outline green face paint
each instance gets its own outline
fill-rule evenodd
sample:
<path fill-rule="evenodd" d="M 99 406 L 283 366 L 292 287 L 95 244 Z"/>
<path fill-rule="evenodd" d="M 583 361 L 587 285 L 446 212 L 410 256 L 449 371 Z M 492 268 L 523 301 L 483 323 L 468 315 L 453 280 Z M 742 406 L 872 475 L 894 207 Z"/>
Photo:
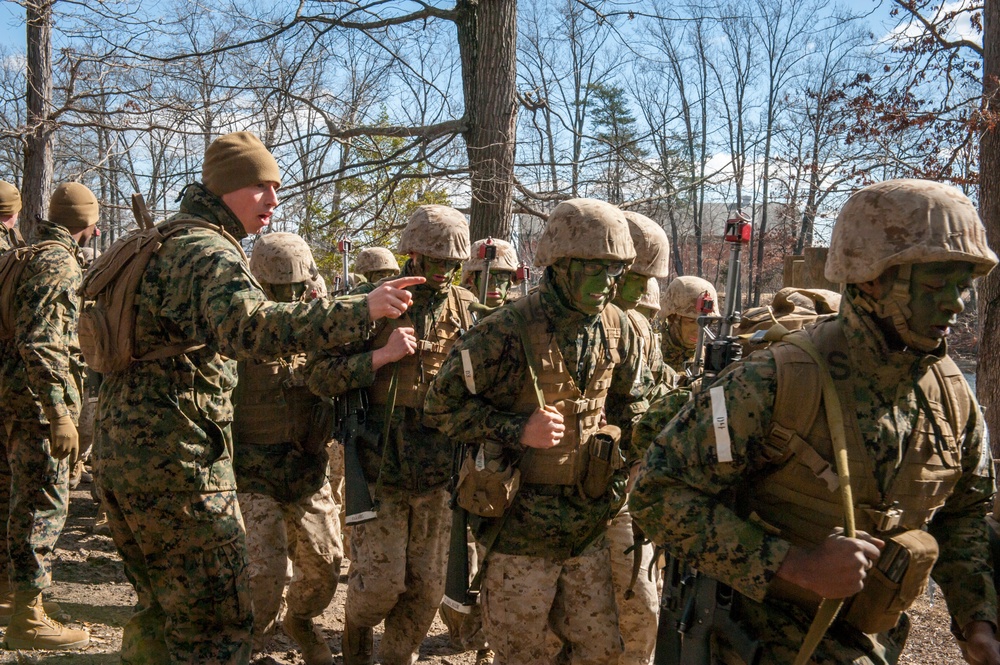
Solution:
<path fill-rule="evenodd" d="M 949 335 L 958 315 L 964 310 L 965 304 L 964 298 L 972 284 L 972 264 L 967 262 L 933 262 L 913 265 L 911 274 L 909 290 L 910 298 L 908 305 L 910 312 L 907 322 L 910 332 L 922 337 L 941 340 Z"/>
<path fill-rule="evenodd" d="M 290 284 L 268 284 L 267 289 L 272 299 L 278 302 L 297 302 L 303 299 L 306 289 L 306 282 L 299 282 Z"/>
<path fill-rule="evenodd" d="M 603 261 L 593 261 L 572 259 L 569 264 L 568 272 L 566 277 L 568 289 L 567 295 L 573 307 L 582 313 L 589 315 L 599 314 L 610 301 L 616 276 L 621 275 L 624 270 L 623 262 Z"/>
<path fill-rule="evenodd" d="M 513 281 L 513 272 L 500 270 L 496 271 L 491 270 L 486 301 L 485 304 L 490 307 L 497 307 L 503 305 L 506 300 L 510 288 Z M 482 283 L 482 271 L 478 271 L 474 273 L 474 279 L 475 293 L 477 297 L 481 291 Z"/>
<path fill-rule="evenodd" d="M 618 287 L 618 291 L 616 297 L 616 303 L 625 309 L 632 309 L 636 307 L 639 301 L 647 293 L 648 277 L 634 272 L 628 272 L 619 280 Z"/>
<path fill-rule="evenodd" d="M 446 260 L 436 259 L 420 254 L 415 262 L 416 273 L 427 279 L 425 286 L 434 290 L 441 291 L 445 290 L 452 284 L 455 272 L 460 268 L 461 262 L 454 260 Z"/>
<path fill-rule="evenodd" d="M 373 284 L 383 279 L 391 276 L 397 274 L 397 271 L 391 270 L 382 270 L 378 271 L 372 271 L 366 274 L 368 281 Z"/>

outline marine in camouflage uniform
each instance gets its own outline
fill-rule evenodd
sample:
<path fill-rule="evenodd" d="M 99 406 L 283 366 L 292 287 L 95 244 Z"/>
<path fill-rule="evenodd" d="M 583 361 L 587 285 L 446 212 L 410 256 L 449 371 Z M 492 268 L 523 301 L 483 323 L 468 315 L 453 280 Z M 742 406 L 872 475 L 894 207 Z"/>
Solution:
<path fill-rule="evenodd" d="M 318 359 L 311 369 L 309 387 L 318 394 L 331 397 L 366 388 L 369 404 L 364 431 L 358 445 L 362 468 L 378 506 L 376 519 L 350 527 L 350 553 L 343 647 L 345 665 L 373 662 L 373 627 L 385 620 L 385 630 L 380 649 L 380 662 L 395 665 L 413 663 L 443 596 L 451 520 L 447 487 L 453 458 L 447 437 L 422 423 L 424 394 L 450 348 L 472 323 L 467 307 L 473 299 L 467 290 L 451 284 L 455 273 L 469 254 L 468 224 L 460 212 L 444 205 L 425 205 L 414 211 L 403 231 L 398 251 L 411 256 L 403 268 L 402 275 L 425 275 L 427 283 L 413 289 L 414 304 L 408 315 L 378 328 L 372 341 L 349 345 L 331 357 Z M 392 376 L 398 379 L 385 450 L 381 438 L 387 413 Z"/>
<path fill-rule="evenodd" d="M 660 578 L 656 569 L 654 548 L 634 526 L 626 504 L 615 516 L 608 528 L 612 570 L 619 624 L 625 650 L 618 661 L 619 665 L 651 665 L 656 641 Z M 647 394 L 650 400 L 666 392 L 676 381 L 674 370 L 663 363 L 657 339 L 647 318 L 636 309 L 647 292 L 649 282 L 669 275 L 669 241 L 664 231 L 656 222 L 638 213 L 624 211 L 637 258 L 619 281 L 614 304 L 623 310 L 639 342 L 641 360 L 653 378 L 656 387 Z M 635 556 L 641 558 L 638 576 L 631 578 Z M 634 546 L 638 551 L 627 551 Z"/>
<path fill-rule="evenodd" d="M 240 490 L 237 494 L 246 525 L 255 622 L 254 633 L 255 650 L 261 648 L 277 622 L 286 585 L 284 631 L 298 643 L 306 665 L 328 665 L 334 661 L 328 645 L 312 619 L 322 613 L 333 599 L 339 581 L 343 547 L 340 536 L 339 510 L 327 475 L 330 422 L 316 417 L 325 410 L 330 419 L 333 412 L 305 387 L 305 353 L 265 362 L 245 361 L 238 363 L 239 380 L 234 395 L 235 417 L 233 427 L 235 470 Z M 319 274 L 308 244 L 296 234 L 278 232 L 265 235 L 256 240 L 249 267 L 270 299 L 280 302 L 305 301 L 309 282 Z M 290 575 L 289 562 L 296 573 Z"/>
<path fill-rule="evenodd" d="M 667 287 L 662 297 L 660 315 L 664 322 L 662 336 L 662 355 L 664 363 L 673 368 L 683 382 L 685 371 L 685 364 L 693 360 L 697 339 L 697 318 L 704 313 L 699 310 L 699 299 L 703 297 L 711 298 L 714 308 L 706 314 L 716 315 L 718 311 L 718 295 L 713 285 L 706 280 L 693 276 L 681 276 L 674 279 Z"/>
<path fill-rule="evenodd" d="M 615 663 L 622 652 L 606 534 L 608 521 L 623 505 L 628 466 L 639 461 L 640 451 L 630 445 L 632 423 L 644 410 L 651 379 L 640 358 L 639 342 L 621 311 L 610 303 L 614 281 L 636 256 L 623 213 L 612 205 L 589 199 L 574 199 L 556 206 L 539 241 L 535 261 L 547 269 L 537 290 L 486 318 L 458 342 L 429 391 L 425 406 L 425 421 L 440 428 L 455 443 L 466 443 L 493 459 L 518 465 L 522 487 L 502 519 L 481 519 L 473 528 L 481 545 L 499 527 L 500 532 L 486 559 L 480 603 L 489 644 L 504 665 L 555 663 Z M 539 381 L 546 408 L 539 407 L 522 337 L 530 338 L 532 361 L 540 370 Z M 613 427 L 600 428 L 602 411 L 611 426 L 621 427 L 620 446 L 598 447 L 613 436 Z M 583 461 L 594 450 L 606 464 Z M 582 471 L 585 464 L 594 471 L 588 484 Z"/>
<path fill-rule="evenodd" d="M 395 256 L 390 250 L 380 247 L 371 247 L 363 249 L 359 252 L 354 265 L 355 272 L 364 276 L 367 283 L 358 284 L 354 292 L 367 292 L 374 288 L 375 284 L 383 279 L 395 276 L 401 272 Z"/>
<path fill-rule="evenodd" d="M 857 536 L 852 539 L 835 532 L 844 520 L 829 427 L 818 400 L 820 372 L 814 360 L 790 342 L 779 342 L 730 367 L 713 386 L 726 410 L 732 461 L 725 461 L 726 439 L 716 436 L 711 391 L 701 391 L 655 439 L 630 500 L 631 512 L 649 536 L 688 563 L 736 591 L 731 616 L 749 637 L 760 641 L 759 662 L 792 664 L 813 618 L 820 597 L 839 598 L 856 595 L 860 605 L 889 573 L 882 573 L 889 539 L 908 531 L 933 535 L 940 551 L 932 573 L 979 662 L 1000 663 L 996 639 L 997 603 L 989 566 L 985 520 L 994 490 L 993 472 L 978 406 L 962 375 L 947 356 L 944 339 L 963 307 L 962 292 L 997 263 L 974 207 L 957 189 L 926 181 L 896 179 L 860 190 L 846 203 L 837 220 L 826 265 L 826 278 L 847 285 L 838 317 L 788 336 L 811 341 L 828 364 L 844 415 Z M 905 614 L 887 632 L 864 633 L 842 613 L 815 651 L 810 663 L 876 665 L 896 662 L 910 626 Z M 722 663 L 741 663 L 755 654 L 738 651 L 727 635 L 717 632 L 711 640 Z M 814 408 L 818 411 L 811 424 L 800 420 Z M 795 377 L 814 376 L 813 387 Z"/>
<path fill-rule="evenodd" d="M 10 583 L 13 593 L 13 614 L 3 642 L 8 649 L 63 649 L 87 646 L 89 639 L 88 631 L 68 629 L 46 616 L 40 593 L 51 585 L 51 556 L 66 519 L 69 499 L 68 474 L 80 451 L 76 424 L 80 414 L 84 369 L 77 334 L 79 304 L 78 291 L 82 280 L 80 245 L 92 236 L 99 216 L 97 199 L 84 185 L 69 182 L 56 188 L 50 202 L 50 220 L 39 222 L 33 242 L 36 249 L 22 271 L 13 299 L 13 338 L 4 354 L 0 385 L 0 400 L 9 414 L 7 458 L 11 475 L 7 543 Z"/>
<path fill-rule="evenodd" d="M 477 321 L 484 318 L 490 313 L 507 302 L 517 281 L 518 258 L 514 246 L 506 240 L 490 239 L 490 243 L 496 247 L 496 258 L 491 262 L 489 286 L 485 302 L 480 302 L 483 276 L 485 269 L 485 259 L 480 257 L 479 253 L 482 247 L 487 244 L 487 239 L 474 242 L 471 249 L 471 258 L 463 264 L 460 284 L 470 290 L 476 300 L 470 307 Z"/>
<path fill-rule="evenodd" d="M 0 181 L 0 254 L 23 244 L 23 240 L 15 227 L 22 204 L 19 191 L 11 184 L 5 181 Z M 6 549 L 6 541 L 7 525 L 6 520 L 0 520 L 0 542 L 4 544 L 0 551 L 0 623 L 7 623 L 12 612 L 13 593 L 9 586 L 8 565 L 8 557 Z M 0 422 L 0 515 L 8 515 L 9 509 L 11 475 L 6 452 L 8 414 L 0 408 L 1 417 Z M 0 353 L 5 354 L 14 348 L 0 340 Z"/>
<path fill-rule="evenodd" d="M 369 335 L 372 320 L 390 310 L 380 298 L 389 294 L 389 301 L 405 309 L 406 294 L 391 287 L 363 298 L 336 301 L 320 299 L 307 303 L 271 303 L 248 269 L 245 255 L 219 232 L 195 226 L 170 236 L 145 269 L 136 298 L 135 352 L 137 356 L 192 340 L 205 346 L 166 358 L 132 363 L 127 369 L 105 375 L 98 403 L 99 432 L 95 448 L 95 471 L 107 507 L 112 534 L 138 596 L 138 611 L 123 628 L 122 663 L 248 663 L 253 619 L 244 526 L 237 500 L 232 460 L 232 391 L 237 379 L 237 360 L 268 360 L 285 354 L 333 347 Z M 242 131 L 218 138 L 206 152 L 202 184 L 186 187 L 176 219 L 193 218 L 214 224 L 238 240 L 258 231 L 269 221 L 280 179 L 277 163 L 254 135 Z"/>

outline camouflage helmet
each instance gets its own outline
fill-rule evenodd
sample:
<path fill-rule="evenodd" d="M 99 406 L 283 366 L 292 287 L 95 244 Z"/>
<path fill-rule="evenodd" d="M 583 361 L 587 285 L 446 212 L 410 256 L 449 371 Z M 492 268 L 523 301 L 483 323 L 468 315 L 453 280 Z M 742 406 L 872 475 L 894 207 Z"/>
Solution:
<path fill-rule="evenodd" d="M 636 253 L 636 257 L 629 271 L 645 276 L 656 278 L 663 278 L 669 276 L 669 241 L 665 232 L 660 225 L 646 216 L 630 211 L 624 211 L 625 216 Z"/>
<path fill-rule="evenodd" d="M 552 212 L 537 244 L 534 262 L 539 267 L 551 266 L 563 258 L 622 261 L 630 263 L 635 259 L 636 254 L 624 213 L 613 205 L 594 199 L 578 198 L 562 202 Z"/>
<path fill-rule="evenodd" d="M 862 283 L 876 279 L 888 268 L 896 265 L 950 261 L 972 262 L 975 277 L 986 275 L 998 261 L 997 256 L 988 246 L 984 227 L 972 202 L 958 189 L 942 183 L 917 179 L 896 179 L 868 186 L 854 193 L 843 206 L 835 224 L 825 267 L 825 278 L 834 283 Z"/>
<path fill-rule="evenodd" d="M 655 277 L 650 277 L 647 282 L 647 286 L 645 294 L 638 300 L 636 308 L 645 308 L 655 313 L 659 312 L 661 307 L 660 302 L 660 290 L 658 281 Z"/>
<path fill-rule="evenodd" d="M 516 251 L 513 245 L 506 241 L 498 239 L 492 239 L 492 244 L 496 246 L 496 259 L 491 262 L 490 271 L 507 271 L 516 273 L 518 266 L 518 259 Z M 471 249 L 471 258 L 463 264 L 460 282 L 464 284 L 466 280 L 472 273 L 484 271 L 485 267 L 485 260 L 479 257 L 479 249 L 486 244 L 485 238 L 473 242 Z"/>
<path fill-rule="evenodd" d="M 401 254 L 417 253 L 438 260 L 451 260 L 464 261 L 469 258 L 469 227 L 464 215 L 452 207 L 441 205 L 421 205 L 412 213 L 401 235 L 397 251 Z"/>
<path fill-rule="evenodd" d="M 397 274 L 401 271 L 395 256 L 390 250 L 380 247 L 371 247 L 360 250 L 355 260 L 354 267 L 355 272 L 362 274 L 379 271 L 392 271 Z"/>
<path fill-rule="evenodd" d="M 718 314 L 718 296 L 715 287 L 707 280 L 694 276 L 681 276 L 674 279 L 667 287 L 660 302 L 661 306 L 660 316 L 664 318 L 675 315 L 690 318 L 696 318 L 703 314 L 698 309 L 698 301 L 700 296 L 707 293 L 712 299 L 714 304 L 712 314 Z"/>
<path fill-rule="evenodd" d="M 271 284 L 290 284 L 308 282 L 315 279 L 319 272 L 308 245 L 300 236 L 292 233 L 275 232 L 260 236 L 255 243 L 250 260 L 250 269 L 255 278 L 264 283 Z"/>

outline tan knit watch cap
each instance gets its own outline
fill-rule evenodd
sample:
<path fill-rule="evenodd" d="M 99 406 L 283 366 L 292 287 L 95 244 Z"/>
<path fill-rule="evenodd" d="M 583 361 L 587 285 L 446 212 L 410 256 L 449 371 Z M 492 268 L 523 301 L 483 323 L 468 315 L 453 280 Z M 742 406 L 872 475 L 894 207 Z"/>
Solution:
<path fill-rule="evenodd" d="M 6 218 L 18 213 L 22 207 L 22 203 L 19 191 L 11 184 L 5 181 L 0 181 L 0 217 Z"/>
<path fill-rule="evenodd" d="M 49 208 L 49 218 L 52 222 L 60 224 L 72 231 L 85 229 L 96 224 L 99 218 L 99 204 L 94 194 L 83 184 L 75 182 L 70 182 L 59 185 L 51 196 Z"/>
<path fill-rule="evenodd" d="M 221 196 L 251 185 L 266 182 L 281 182 L 280 170 L 275 159 L 258 137 L 251 133 L 243 131 L 224 135 L 215 140 L 206 150 L 203 167 L 203 184 L 210 191 L 217 195 Z"/>

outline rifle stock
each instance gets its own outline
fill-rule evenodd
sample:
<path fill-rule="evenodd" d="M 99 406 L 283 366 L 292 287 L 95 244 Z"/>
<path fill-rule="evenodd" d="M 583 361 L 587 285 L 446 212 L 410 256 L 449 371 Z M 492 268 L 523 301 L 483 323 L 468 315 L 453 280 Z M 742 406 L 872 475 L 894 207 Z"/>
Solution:
<path fill-rule="evenodd" d="M 458 471 L 461 467 L 461 461 L 464 457 L 466 449 L 465 445 L 457 447 L 455 463 L 453 467 L 451 507 L 452 511 L 452 527 L 450 539 L 445 591 L 442 603 L 459 613 L 468 614 L 477 603 L 477 594 L 470 589 L 470 577 L 471 571 L 467 538 L 469 515 L 457 502 L 457 485 Z"/>
<path fill-rule="evenodd" d="M 345 523 L 349 525 L 361 524 L 376 518 L 377 512 L 362 467 L 358 450 L 358 441 L 364 421 L 365 408 L 363 391 L 351 391 L 337 400 L 337 410 L 341 425 L 341 441 L 344 447 L 345 481 Z"/>

